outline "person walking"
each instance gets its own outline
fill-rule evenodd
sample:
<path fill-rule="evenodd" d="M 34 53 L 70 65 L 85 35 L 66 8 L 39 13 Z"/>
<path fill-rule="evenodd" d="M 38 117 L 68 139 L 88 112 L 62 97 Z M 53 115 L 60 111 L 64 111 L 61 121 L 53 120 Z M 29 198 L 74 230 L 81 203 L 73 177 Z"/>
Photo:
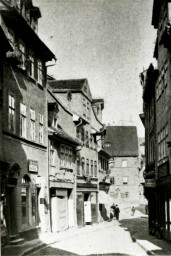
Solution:
<path fill-rule="evenodd" d="M 131 210 L 132 212 L 132 216 L 134 216 L 135 210 L 134 205 Z"/>
<path fill-rule="evenodd" d="M 119 220 L 119 216 L 120 210 L 118 206 L 119 205 L 116 205 L 115 210 L 115 215 L 117 220 Z"/>

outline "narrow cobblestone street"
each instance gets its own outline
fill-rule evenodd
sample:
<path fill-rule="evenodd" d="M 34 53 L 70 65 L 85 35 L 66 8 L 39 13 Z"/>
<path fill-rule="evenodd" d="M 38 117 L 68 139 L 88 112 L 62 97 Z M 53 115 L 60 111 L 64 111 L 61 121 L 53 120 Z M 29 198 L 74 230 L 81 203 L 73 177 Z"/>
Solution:
<path fill-rule="evenodd" d="M 120 225 L 117 221 L 112 221 L 110 225 L 102 229 L 93 230 L 93 229 L 90 225 L 89 229 L 89 233 L 79 235 L 77 234 L 71 238 L 63 240 L 64 241 L 57 242 L 41 250 L 36 252 L 31 255 L 130 255 L 143 256 L 147 254 L 135 243 L 133 243 L 129 232 L 122 227 Z"/>

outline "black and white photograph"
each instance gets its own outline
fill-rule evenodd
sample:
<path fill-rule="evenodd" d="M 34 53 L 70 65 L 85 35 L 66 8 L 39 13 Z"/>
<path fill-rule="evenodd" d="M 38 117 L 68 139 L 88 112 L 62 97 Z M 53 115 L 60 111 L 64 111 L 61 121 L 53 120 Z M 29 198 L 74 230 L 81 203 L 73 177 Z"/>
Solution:
<path fill-rule="evenodd" d="M 0 255 L 5 256 L 121 256 L 142 256 L 153 255 L 171 256 L 171 0 L 0 0 L 0 179 L 1 183 L 0 190 L 1 248 Z"/>

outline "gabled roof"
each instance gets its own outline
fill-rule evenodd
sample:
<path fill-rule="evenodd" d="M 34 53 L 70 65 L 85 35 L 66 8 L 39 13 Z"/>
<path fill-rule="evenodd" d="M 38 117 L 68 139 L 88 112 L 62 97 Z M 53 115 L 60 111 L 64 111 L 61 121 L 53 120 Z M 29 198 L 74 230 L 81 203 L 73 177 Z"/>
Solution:
<path fill-rule="evenodd" d="M 89 81 L 85 78 L 81 79 L 77 79 L 61 80 L 52 80 L 48 82 L 51 88 L 54 93 L 65 93 L 69 91 L 70 90 L 72 92 L 81 92 L 86 96 L 92 101 L 92 97 L 89 86 L 88 82 Z"/>
<path fill-rule="evenodd" d="M 107 126 L 106 128 L 105 145 L 105 149 L 111 156 L 116 157 L 137 157 L 138 155 L 138 141 L 137 130 L 136 126 Z"/>

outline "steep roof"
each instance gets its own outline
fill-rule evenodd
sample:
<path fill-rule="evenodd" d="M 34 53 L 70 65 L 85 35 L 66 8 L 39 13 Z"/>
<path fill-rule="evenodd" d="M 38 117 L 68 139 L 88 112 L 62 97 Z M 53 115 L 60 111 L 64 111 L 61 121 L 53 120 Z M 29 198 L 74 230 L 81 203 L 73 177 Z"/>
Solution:
<path fill-rule="evenodd" d="M 50 86 L 52 89 L 59 90 L 63 89 L 64 90 L 81 90 L 83 87 L 86 81 L 86 79 L 75 79 L 71 80 L 55 80 L 49 81 Z"/>
<path fill-rule="evenodd" d="M 107 126 L 106 128 L 105 145 L 105 149 L 111 156 L 116 157 L 114 156 L 134 157 L 138 156 L 138 143 L 137 128 L 134 126 Z"/>
<path fill-rule="evenodd" d="M 74 92 L 81 92 L 91 101 L 92 101 L 92 97 L 90 89 L 88 82 L 89 81 L 85 78 L 81 79 L 77 79 L 61 80 L 49 80 L 48 82 L 50 86 L 52 91 L 55 93 L 65 93 L 69 91 Z"/>

